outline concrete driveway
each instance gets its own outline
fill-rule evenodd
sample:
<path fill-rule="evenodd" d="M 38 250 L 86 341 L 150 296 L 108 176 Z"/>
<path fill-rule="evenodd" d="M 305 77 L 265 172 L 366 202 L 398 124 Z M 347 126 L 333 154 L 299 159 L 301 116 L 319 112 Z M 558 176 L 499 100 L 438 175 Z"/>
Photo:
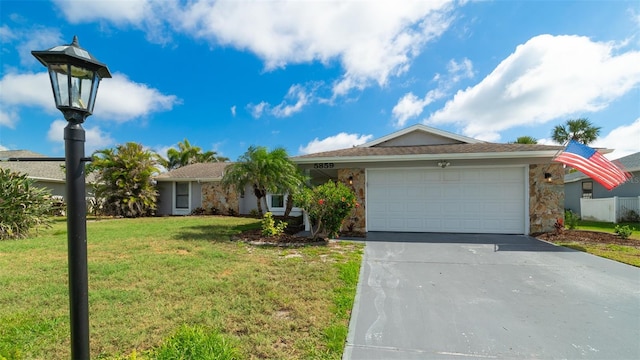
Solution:
<path fill-rule="evenodd" d="M 532 359 L 640 359 L 640 269 L 579 252 L 554 246 L 526 236 L 505 235 L 369 233 L 343 359 L 461 359 L 465 358 Z"/>

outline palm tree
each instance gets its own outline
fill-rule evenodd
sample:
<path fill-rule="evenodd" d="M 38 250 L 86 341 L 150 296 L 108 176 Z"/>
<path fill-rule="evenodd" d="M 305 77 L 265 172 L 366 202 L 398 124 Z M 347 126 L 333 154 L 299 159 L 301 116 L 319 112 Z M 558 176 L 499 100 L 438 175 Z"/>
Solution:
<path fill-rule="evenodd" d="M 96 197 L 104 202 L 105 206 L 104 210 L 109 215 L 129 217 L 135 217 L 152 215 L 156 207 L 157 192 L 152 178 L 160 171 L 157 167 L 160 157 L 155 153 L 145 149 L 138 143 L 130 142 L 112 149 L 99 150 L 94 153 L 90 171 L 97 171 L 95 190 Z"/>
<path fill-rule="evenodd" d="M 599 134 L 601 128 L 594 126 L 587 118 L 581 118 L 577 119 L 573 119 L 567 120 L 565 124 L 555 126 L 552 133 L 552 139 L 559 144 L 564 144 L 570 140 L 574 140 L 582 143 L 586 145 L 596 140 Z"/>
<path fill-rule="evenodd" d="M 269 152 L 266 147 L 258 147 L 252 146 L 239 158 L 238 162 L 232 164 L 228 166 L 222 180 L 222 184 L 227 188 L 233 186 L 240 191 L 251 185 L 257 200 L 257 208 L 261 217 L 263 213 L 262 200 L 263 198 L 266 211 L 269 211 L 266 199 L 267 193 L 290 193 L 295 189 L 300 187 L 303 182 L 303 177 L 295 164 L 289 160 L 288 154 L 284 148 L 277 148 Z"/>
<path fill-rule="evenodd" d="M 517 144 L 536 144 L 539 142 L 534 137 L 528 136 L 520 136 L 512 143 Z"/>
<path fill-rule="evenodd" d="M 163 160 L 163 164 L 169 171 L 177 168 L 195 163 L 220 162 L 228 161 L 228 158 L 220 156 L 219 157 L 215 151 L 208 151 L 203 153 L 201 148 L 196 146 L 192 146 L 188 140 L 184 138 L 184 141 L 178 143 L 178 149 L 170 148 L 167 152 L 167 159 Z"/>

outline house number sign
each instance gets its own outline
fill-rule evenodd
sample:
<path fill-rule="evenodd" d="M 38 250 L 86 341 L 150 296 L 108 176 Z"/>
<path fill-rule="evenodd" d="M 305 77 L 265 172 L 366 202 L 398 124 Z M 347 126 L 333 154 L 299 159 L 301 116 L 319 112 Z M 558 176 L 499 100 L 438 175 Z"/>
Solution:
<path fill-rule="evenodd" d="M 329 169 L 334 168 L 334 163 L 314 163 L 313 166 L 316 169 Z"/>

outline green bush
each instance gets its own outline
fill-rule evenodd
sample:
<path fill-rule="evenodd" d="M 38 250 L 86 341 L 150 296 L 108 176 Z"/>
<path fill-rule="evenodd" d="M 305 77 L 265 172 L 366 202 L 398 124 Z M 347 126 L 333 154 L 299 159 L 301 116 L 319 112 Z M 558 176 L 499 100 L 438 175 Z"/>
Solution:
<path fill-rule="evenodd" d="M 621 238 L 625 239 L 629 238 L 635 229 L 630 227 L 629 225 L 619 226 L 621 225 L 616 225 L 614 229 L 614 232 L 620 236 Z"/>
<path fill-rule="evenodd" d="M 28 178 L 25 174 L 21 174 L 5 169 L 0 169 L 0 240 L 23 238 L 27 236 L 30 230 L 42 226 L 49 226 L 51 221 L 49 217 L 52 207 L 52 202 L 50 194 L 48 190 L 35 186 L 33 180 Z"/>
<path fill-rule="evenodd" d="M 565 217 L 564 215 L 565 221 L 565 227 L 572 230 L 577 228 L 580 218 L 577 214 L 570 210 L 565 210 Z"/>
<path fill-rule="evenodd" d="M 231 360 L 240 359 L 239 353 L 235 346 L 221 335 L 217 333 L 207 332 L 201 327 L 184 325 L 178 331 L 160 346 L 156 349 L 152 358 L 158 360 L 197 360 L 204 359 Z"/>
<path fill-rule="evenodd" d="M 261 224 L 263 226 L 261 227 L 263 236 L 277 236 L 283 233 L 287 226 L 287 222 L 278 221 L 278 223 L 274 220 L 271 211 L 264 214 Z"/>
<path fill-rule="evenodd" d="M 343 221 L 351 212 L 354 207 L 358 206 L 354 192 L 348 187 L 340 182 L 336 183 L 329 181 L 329 182 L 311 189 L 303 189 L 294 195 L 294 202 L 297 206 L 302 208 L 308 213 L 311 224 L 312 237 L 315 239 L 321 234 L 325 234 L 330 237 L 337 237 Z"/>

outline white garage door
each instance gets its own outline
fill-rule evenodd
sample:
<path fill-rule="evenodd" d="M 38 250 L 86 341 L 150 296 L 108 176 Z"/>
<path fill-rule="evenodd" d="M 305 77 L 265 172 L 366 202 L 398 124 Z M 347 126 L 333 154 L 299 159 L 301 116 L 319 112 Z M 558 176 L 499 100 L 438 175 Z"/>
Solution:
<path fill-rule="evenodd" d="M 424 169 L 367 170 L 367 231 L 436 232 L 525 234 L 525 192 L 524 169 L 520 167 L 507 167 L 509 168 Z"/>

